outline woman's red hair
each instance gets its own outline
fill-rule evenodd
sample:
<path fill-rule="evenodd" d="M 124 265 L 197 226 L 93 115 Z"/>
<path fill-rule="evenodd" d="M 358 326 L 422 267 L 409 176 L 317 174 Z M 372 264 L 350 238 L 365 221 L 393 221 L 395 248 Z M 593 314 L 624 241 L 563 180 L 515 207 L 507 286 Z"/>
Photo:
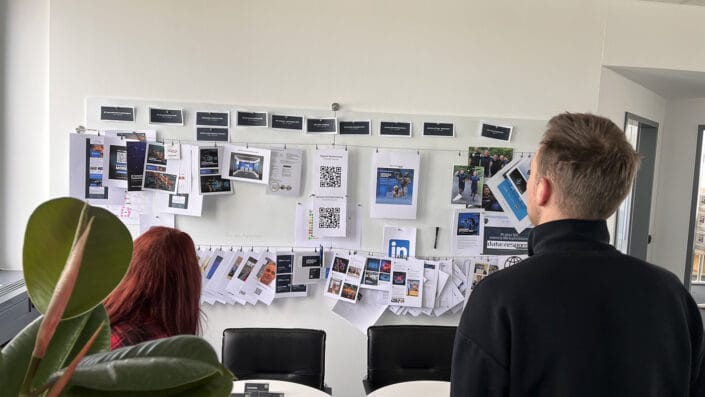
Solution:
<path fill-rule="evenodd" d="M 201 276 L 193 241 L 189 235 L 176 229 L 164 227 L 153 227 L 135 240 L 132 259 L 128 271 L 119 285 L 106 299 L 104 304 L 112 324 L 152 321 L 161 326 L 169 336 L 184 334 L 196 334 L 200 328 L 200 313 L 199 302 L 201 290 Z"/>

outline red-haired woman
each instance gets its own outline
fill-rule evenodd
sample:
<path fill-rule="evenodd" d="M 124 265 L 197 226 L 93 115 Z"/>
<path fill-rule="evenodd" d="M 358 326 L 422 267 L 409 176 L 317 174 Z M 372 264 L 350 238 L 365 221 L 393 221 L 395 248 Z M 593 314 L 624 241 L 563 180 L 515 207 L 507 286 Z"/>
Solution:
<path fill-rule="evenodd" d="M 199 302 L 201 290 L 201 275 L 197 260 L 194 243 L 189 235 L 176 229 L 164 227 L 153 227 L 135 240 L 132 259 L 128 270 L 124 278 L 118 286 L 106 299 L 104 303 L 111 322 L 111 349 L 127 346 L 150 340 L 182 334 L 196 334 L 199 330 L 200 313 Z"/>

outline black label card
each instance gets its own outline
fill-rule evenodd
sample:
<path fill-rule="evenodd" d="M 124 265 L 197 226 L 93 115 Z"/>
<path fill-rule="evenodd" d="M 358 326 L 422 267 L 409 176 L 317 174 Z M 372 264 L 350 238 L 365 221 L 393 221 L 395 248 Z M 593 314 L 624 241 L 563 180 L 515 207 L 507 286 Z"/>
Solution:
<path fill-rule="evenodd" d="M 249 112 L 237 111 L 237 126 L 252 126 L 267 127 L 268 116 L 267 112 Z"/>
<path fill-rule="evenodd" d="M 347 134 L 352 135 L 370 135 L 371 133 L 370 121 L 339 121 L 339 134 L 343 135 Z"/>
<path fill-rule="evenodd" d="M 454 137 L 454 125 L 451 123 L 435 123 L 425 122 L 423 129 L 423 136 L 439 136 Z"/>
<path fill-rule="evenodd" d="M 323 119 L 313 118 L 309 118 L 306 120 L 307 130 L 308 133 L 335 133 L 337 130 L 337 118 Z"/>
<path fill-rule="evenodd" d="M 510 141 L 513 127 L 509 126 L 500 126 L 483 123 L 481 131 L 481 136 L 506 141 Z"/>
<path fill-rule="evenodd" d="M 196 125 L 200 126 L 229 127 L 229 112 L 196 112 Z"/>
<path fill-rule="evenodd" d="M 183 125 L 183 111 L 179 109 L 168 109 L 150 108 L 150 123 L 170 124 L 174 124 Z"/>
<path fill-rule="evenodd" d="M 116 121 L 135 122 L 135 111 L 134 107 L 127 107 L 105 106 L 101 106 L 101 111 L 100 120 L 105 121 Z"/>
<path fill-rule="evenodd" d="M 216 128 L 198 127 L 197 132 L 196 141 L 217 141 L 228 142 L 228 128 Z"/>
<path fill-rule="evenodd" d="M 380 124 L 380 128 L 379 135 L 398 136 L 411 136 L 412 132 L 412 123 L 408 122 L 388 122 L 382 121 Z"/>
<path fill-rule="evenodd" d="M 304 118 L 300 116 L 276 115 L 271 115 L 271 128 L 293 130 L 303 131 L 303 122 Z"/>

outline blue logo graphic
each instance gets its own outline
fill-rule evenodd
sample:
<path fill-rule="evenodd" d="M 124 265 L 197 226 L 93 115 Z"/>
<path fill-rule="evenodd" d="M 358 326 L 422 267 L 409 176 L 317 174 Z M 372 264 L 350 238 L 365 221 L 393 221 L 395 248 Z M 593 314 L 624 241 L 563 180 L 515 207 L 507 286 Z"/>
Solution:
<path fill-rule="evenodd" d="M 407 240 L 389 239 L 388 254 L 391 257 L 408 257 L 410 250 L 410 242 L 411 241 Z"/>

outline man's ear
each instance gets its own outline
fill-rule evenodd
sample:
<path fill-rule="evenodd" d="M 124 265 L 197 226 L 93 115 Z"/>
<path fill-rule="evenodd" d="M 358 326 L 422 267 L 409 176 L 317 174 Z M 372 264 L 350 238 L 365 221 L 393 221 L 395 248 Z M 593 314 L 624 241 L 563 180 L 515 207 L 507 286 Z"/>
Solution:
<path fill-rule="evenodd" d="M 535 198 L 538 206 L 545 206 L 548 202 L 553 194 L 553 190 L 551 181 L 544 177 L 540 177 L 539 181 L 538 181 L 535 193 L 536 197 Z"/>

